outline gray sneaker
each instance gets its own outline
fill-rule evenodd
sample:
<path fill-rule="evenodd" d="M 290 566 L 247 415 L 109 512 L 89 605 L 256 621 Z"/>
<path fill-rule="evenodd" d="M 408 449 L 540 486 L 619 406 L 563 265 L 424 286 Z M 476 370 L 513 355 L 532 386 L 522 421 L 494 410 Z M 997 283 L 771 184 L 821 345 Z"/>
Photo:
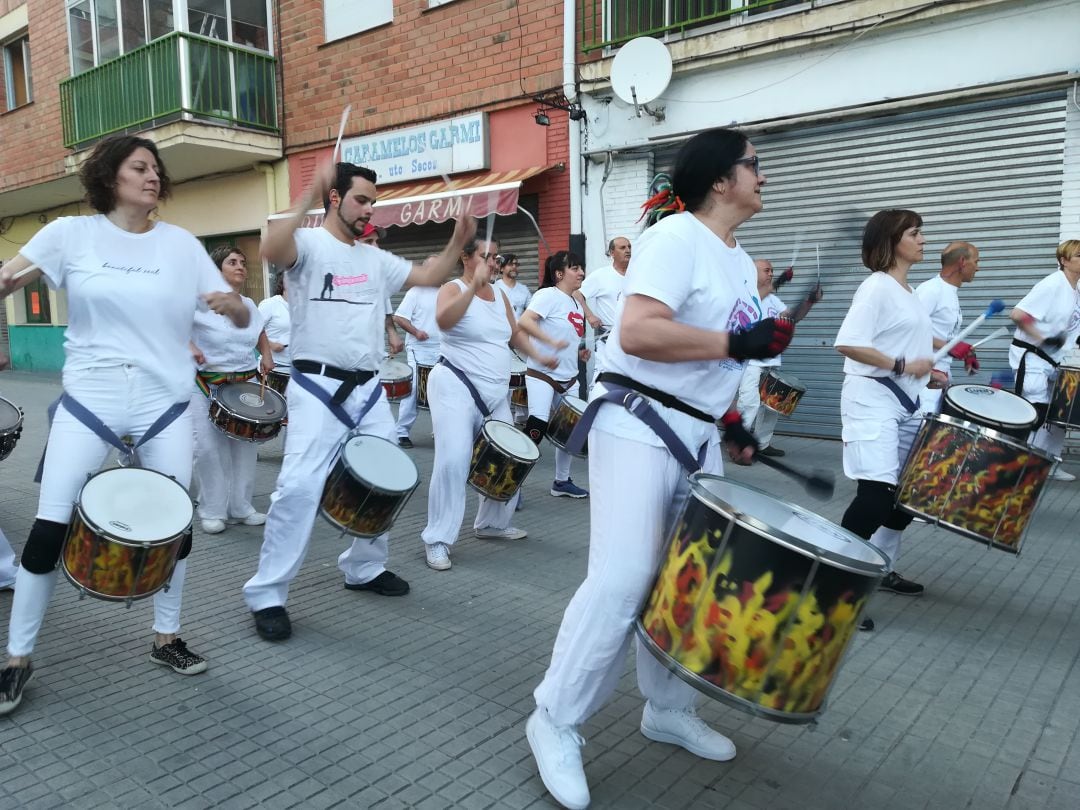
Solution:
<path fill-rule="evenodd" d="M 14 711 L 21 702 L 25 687 L 32 680 L 34 671 L 31 663 L 27 663 L 26 667 L 13 667 L 9 666 L 0 671 L 0 715 L 5 715 Z"/>
<path fill-rule="evenodd" d="M 177 637 L 173 642 L 159 647 L 153 643 L 150 659 L 153 663 L 170 667 L 176 672 L 183 675 L 193 675 L 203 673 L 208 667 L 206 659 L 189 650 L 181 638 Z"/>

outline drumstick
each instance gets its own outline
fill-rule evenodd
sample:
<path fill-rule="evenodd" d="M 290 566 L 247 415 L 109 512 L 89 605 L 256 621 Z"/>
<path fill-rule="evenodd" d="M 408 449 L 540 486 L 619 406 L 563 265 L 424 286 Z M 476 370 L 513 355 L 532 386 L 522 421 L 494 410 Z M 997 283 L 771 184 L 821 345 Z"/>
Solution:
<path fill-rule="evenodd" d="M 1009 327 L 1001 327 L 990 334 L 972 345 L 972 350 L 979 347 L 990 341 L 1005 335 L 1009 332 Z"/>
<path fill-rule="evenodd" d="M 343 111 L 339 127 L 339 131 L 333 153 L 333 162 L 337 163 L 340 156 L 340 147 L 346 125 L 351 109 L 351 104 L 348 104 Z"/>
<path fill-rule="evenodd" d="M 955 337 L 935 352 L 933 359 L 936 362 L 946 357 L 951 349 L 982 324 L 987 318 L 1000 312 L 1004 309 L 1005 305 L 1001 299 L 994 299 L 983 314 L 974 320 L 969 326 L 964 329 Z"/>
<path fill-rule="evenodd" d="M 759 453 L 754 458 L 764 464 L 802 483 L 807 493 L 818 500 L 828 500 L 833 496 L 835 487 L 835 477 L 831 472 L 817 467 L 810 473 L 804 472 L 777 460 Z"/>
<path fill-rule="evenodd" d="M 18 271 L 12 275 L 9 281 L 14 281 L 36 270 L 42 269 L 37 264 L 31 264 L 28 266 Z"/>
<path fill-rule="evenodd" d="M 260 376 L 261 380 L 260 391 L 260 399 L 264 401 L 265 389 L 267 376 L 264 372 Z"/>

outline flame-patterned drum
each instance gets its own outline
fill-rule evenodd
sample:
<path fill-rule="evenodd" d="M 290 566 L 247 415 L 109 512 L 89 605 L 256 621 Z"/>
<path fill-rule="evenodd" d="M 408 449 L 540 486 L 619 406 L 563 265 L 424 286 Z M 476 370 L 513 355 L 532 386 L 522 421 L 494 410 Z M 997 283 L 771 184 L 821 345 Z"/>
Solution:
<path fill-rule="evenodd" d="M 428 378 L 433 366 L 417 363 L 417 393 L 416 404 L 419 409 L 429 410 L 428 389 Z"/>
<path fill-rule="evenodd" d="M 786 723 L 808 723 L 823 712 L 827 694 L 859 623 L 860 614 L 887 570 L 887 559 L 869 543 L 807 510 L 719 476 L 697 473 L 690 476 L 690 496 L 674 527 L 662 566 L 636 628 L 648 649 L 675 674 L 705 694 L 753 714 Z"/>
<path fill-rule="evenodd" d="M 782 373 L 777 369 L 771 368 L 762 374 L 759 386 L 759 392 L 762 405 L 784 416 L 790 416 L 795 410 L 806 389 L 793 374 Z"/>
<path fill-rule="evenodd" d="M 539 447 L 522 431 L 508 423 L 488 418 L 475 439 L 467 482 L 479 493 L 494 500 L 508 501 L 515 495 L 540 456 Z"/>
<path fill-rule="evenodd" d="M 1080 429 L 1080 371 L 1080 367 L 1064 364 L 1058 367 L 1047 417 L 1047 421 L 1051 424 L 1068 429 Z"/>
<path fill-rule="evenodd" d="M 587 406 L 587 402 L 577 397 L 567 394 L 562 394 L 552 412 L 548 426 L 547 437 L 555 445 L 561 449 L 565 450 L 572 434 Z M 582 457 L 587 457 L 587 451 L 584 446 L 582 450 L 577 456 Z"/>
<path fill-rule="evenodd" d="M 375 537 L 389 530 L 397 516 L 419 484 L 419 474 L 415 464 L 407 454 L 393 443 L 379 437 L 368 435 L 357 435 L 346 441 L 326 482 L 320 503 L 320 513 L 331 523 L 342 531 L 357 537 Z"/>

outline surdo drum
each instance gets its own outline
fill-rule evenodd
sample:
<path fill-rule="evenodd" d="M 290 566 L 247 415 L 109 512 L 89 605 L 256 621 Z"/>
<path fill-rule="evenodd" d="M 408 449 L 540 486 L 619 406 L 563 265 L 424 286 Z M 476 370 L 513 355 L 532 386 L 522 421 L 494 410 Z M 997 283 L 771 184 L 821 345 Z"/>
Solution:
<path fill-rule="evenodd" d="M 268 386 L 249 381 L 222 383 L 212 392 L 208 415 L 211 422 L 220 430 L 230 437 L 239 440 L 259 443 L 271 440 L 280 432 L 287 414 L 287 405 L 283 396 Z"/>
<path fill-rule="evenodd" d="M 562 394 L 552 412 L 548 426 L 547 437 L 552 443 L 561 449 L 565 450 L 572 434 L 587 406 L 586 402 L 578 397 L 567 394 Z M 584 446 L 582 452 L 576 455 L 580 457 L 586 457 L 587 453 Z"/>
<path fill-rule="evenodd" d="M 404 362 L 389 359 L 384 361 L 380 367 L 379 377 L 389 402 L 398 402 L 407 398 L 412 393 L 412 381 L 413 373 L 411 367 Z"/>
<path fill-rule="evenodd" d="M 1058 367 L 1048 410 L 1047 421 L 1051 424 L 1068 429 L 1080 429 L 1080 370 L 1080 366 L 1063 364 Z"/>
<path fill-rule="evenodd" d="M 394 444 L 380 437 L 368 435 L 356 435 L 345 442 L 325 484 L 320 503 L 320 513 L 332 524 L 344 532 L 357 537 L 377 537 L 389 529 L 419 483 L 419 474 L 415 464 L 408 455 Z"/>
<path fill-rule="evenodd" d="M 185 538 L 189 535 L 194 514 L 194 505 L 186 490 L 175 479 L 147 469 L 130 467 L 105 470 L 90 477 L 80 490 L 61 555 L 61 566 L 65 576 L 83 593 L 105 600 L 128 602 L 153 595 L 168 583 Z"/>
<path fill-rule="evenodd" d="M 759 388 L 761 404 L 783 416 L 790 416 L 795 410 L 806 389 L 794 375 L 783 373 L 773 367 L 762 373 Z"/>
<path fill-rule="evenodd" d="M 784 723 L 808 723 L 823 712 L 828 693 L 859 622 L 861 612 L 887 570 L 888 560 L 869 543 L 807 510 L 719 476 L 697 473 L 690 476 L 690 496 L 672 531 L 667 552 L 636 628 L 646 648 L 676 675 L 705 694 L 756 715 Z"/>
<path fill-rule="evenodd" d="M 1038 417 L 1036 410 L 1027 400 L 1010 392 L 980 384 L 956 384 L 947 388 L 941 397 L 941 414 L 961 420 L 968 421 L 1025 442 Z"/>
<path fill-rule="evenodd" d="M 5 398 L 0 397 L 0 461 L 6 459 L 14 449 L 21 435 L 23 422 L 23 411 Z"/>
<path fill-rule="evenodd" d="M 515 495 L 540 456 L 539 448 L 524 432 L 508 423 L 488 418 L 475 438 L 467 482 L 479 493 L 494 500 L 508 501 Z"/>

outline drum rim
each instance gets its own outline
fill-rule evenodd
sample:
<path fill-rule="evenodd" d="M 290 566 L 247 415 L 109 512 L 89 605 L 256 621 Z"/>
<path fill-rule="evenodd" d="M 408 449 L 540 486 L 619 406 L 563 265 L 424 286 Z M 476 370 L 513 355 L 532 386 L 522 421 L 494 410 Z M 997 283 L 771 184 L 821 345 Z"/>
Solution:
<path fill-rule="evenodd" d="M 1048 461 L 1053 462 L 1055 458 L 1042 450 L 1042 449 L 1026 443 L 1006 433 L 961 418 L 943 414 L 923 414 L 922 419 L 924 423 L 931 421 L 938 421 L 948 425 L 973 430 L 978 433 L 986 434 L 989 438 L 1034 454 L 1043 458 Z"/>
<path fill-rule="evenodd" d="M 341 445 L 338 457 L 331 469 L 328 479 L 339 466 L 343 466 L 353 479 L 359 481 L 375 492 L 386 495 L 400 495 L 413 492 L 420 484 L 420 473 L 415 461 L 396 444 L 378 435 L 363 433 L 348 436 Z M 349 463 L 345 453 L 345 447 L 355 439 L 375 439 L 398 451 L 403 458 L 409 461 L 415 476 L 415 481 L 409 488 L 402 490 L 393 490 L 378 486 L 370 482 L 365 478 L 357 473 Z"/>
<path fill-rule="evenodd" d="M 788 501 L 780 502 L 800 514 L 813 516 L 816 520 L 825 521 L 840 531 L 851 536 L 851 540 L 866 546 L 881 558 L 880 566 L 843 556 L 829 549 L 823 549 L 784 531 L 773 527 L 762 520 L 740 510 L 708 491 L 700 481 L 704 479 L 713 479 L 763 495 L 773 500 L 781 500 L 766 491 L 723 476 L 709 473 L 695 472 L 689 476 L 691 494 L 706 506 L 712 508 L 720 505 L 720 513 L 747 529 L 809 558 L 822 560 L 835 567 L 857 574 L 881 577 L 887 572 L 889 560 L 883 553 L 867 541 L 848 531 L 806 508 Z"/>
<path fill-rule="evenodd" d="M 1011 553 L 1019 555 L 1030 528 L 1030 516 L 1016 545 L 1010 545 L 998 540 L 990 539 L 967 528 L 897 501 L 897 505 L 906 512 L 925 520 L 931 525 L 941 527 L 991 548 L 996 548 Z M 1036 506 L 1043 495 L 1041 491 L 1036 501 Z"/>
<path fill-rule="evenodd" d="M 5 435 L 16 432 L 21 428 L 24 420 L 24 415 L 23 410 L 12 401 L 0 396 L 0 403 L 5 403 L 10 406 L 17 416 L 16 422 L 6 427 L 0 427 L 0 435 Z"/>
<path fill-rule="evenodd" d="M 1021 396 L 1007 391 L 1000 392 L 1016 398 L 1033 409 L 1033 416 L 1029 422 L 1008 422 L 1001 419 L 977 413 L 975 415 L 984 420 L 1007 428 L 1020 430 L 1029 429 L 1038 421 L 1038 413 L 1033 404 Z M 948 402 L 950 406 L 968 414 L 975 413 L 949 397 L 949 391 L 953 388 L 969 388 L 974 387 L 988 389 L 994 391 L 1000 391 L 1000 389 L 995 389 L 991 386 L 977 383 L 965 383 L 954 383 L 942 389 L 942 402 Z"/>
<path fill-rule="evenodd" d="M 181 537 L 192 528 L 195 516 L 195 503 L 187 489 L 180 484 L 175 478 L 155 470 L 141 467 L 134 468 L 126 467 L 113 467 L 96 473 L 88 478 L 81 486 L 75 502 L 75 510 L 80 516 L 84 524 L 98 534 L 103 535 L 120 545 L 132 547 L 153 547 L 170 543 Z M 132 541 L 115 535 L 107 529 L 103 528 L 90 517 L 83 508 L 83 493 L 86 486 L 90 481 L 100 476 L 120 470 L 136 469 L 142 472 L 152 473 L 173 482 L 184 494 L 191 509 L 191 516 L 186 525 L 179 532 L 157 539 Z M 65 535 L 64 548 L 66 548 L 68 535 Z"/>
<path fill-rule="evenodd" d="M 408 363 L 398 360 L 388 359 L 381 364 L 379 370 L 379 378 L 381 382 L 396 382 L 407 378 L 411 379 L 413 372 Z M 390 377 L 384 375 L 384 368 L 387 372 L 392 371 L 394 366 L 399 366 L 403 368 L 399 372 L 400 376 Z"/>
<path fill-rule="evenodd" d="M 542 456 L 540 449 L 524 432 L 511 423 L 504 420 L 492 418 L 485 419 L 481 427 L 480 432 L 486 439 L 498 449 L 503 451 L 511 458 L 522 463 L 530 463 L 535 464 Z M 490 423 L 498 423 L 511 429 L 515 432 L 524 436 L 536 453 L 535 457 L 527 458 L 519 456 L 509 451 L 497 442 L 488 432 L 487 428 Z"/>
<path fill-rule="evenodd" d="M 223 383 L 210 393 L 211 407 L 216 404 L 231 416 L 248 423 L 262 425 L 272 425 L 280 422 L 287 418 L 288 407 L 286 398 L 282 394 L 270 387 L 248 380 Z M 258 418 L 238 413 L 230 408 L 219 396 L 219 391 L 227 386 L 252 386 L 259 387 L 261 391 L 260 395 L 265 399 L 267 394 L 271 394 L 270 398 L 279 400 L 282 408 L 282 415 L 274 418 Z"/>
<path fill-rule="evenodd" d="M 805 385 L 801 383 L 798 377 L 792 374 L 779 371 L 777 367 L 765 367 L 767 371 L 766 377 L 771 377 L 775 379 L 779 382 L 803 393 L 807 390 Z"/>

